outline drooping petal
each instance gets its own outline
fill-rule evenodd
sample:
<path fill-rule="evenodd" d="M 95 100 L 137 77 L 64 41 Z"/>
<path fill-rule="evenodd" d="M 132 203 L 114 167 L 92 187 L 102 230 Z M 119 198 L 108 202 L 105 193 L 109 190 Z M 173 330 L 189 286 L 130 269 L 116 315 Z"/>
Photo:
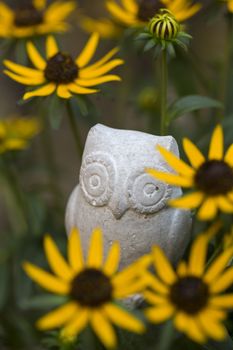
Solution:
<path fill-rule="evenodd" d="M 217 212 L 217 205 L 216 200 L 212 197 L 205 199 L 203 203 L 198 212 L 197 216 L 199 220 L 203 220 L 203 221 L 207 220 L 211 220 L 212 219 L 216 216 Z"/>
<path fill-rule="evenodd" d="M 188 326 L 189 318 L 189 317 L 186 313 L 179 311 L 178 311 L 174 318 L 174 322 L 175 326 L 176 327 L 178 331 L 183 332 L 185 332 Z"/>
<path fill-rule="evenodd" d="M 230 200 L 230 198 L 228 201 L 228 198 L 223 196 L 219 196 L 216 201 L 217 201 L 217 204 L 220 210 L 226 213 L 233 213 L 233 204 Z"/>
<path fill-rule="evenodd" d="M 42 72 L 35 69 L 29 68 L 22 65 L 20 65 L 8 60 L 4 60 L 4 64 L 7 68 L 11 70 L 15 73 L 24 77 L 31 78 L 41 79 L 42 77 L 42 82 L 45 80 Z"/>
<path fill-rule="evenodd" d="M 107 275 L 112 276 L 117 270 L 119 265 L 120 259 L 120 246 L 119 242 L 115 241 L 109 250 L 108 255 L 104 264 L 103 270 Z"/>
<path fill-rule="evenodd" d="M 40 54 L 38 50 L 36 48 L 32 42 L 27 42 L 27 52 L 31 61 L 37 69 L 42 70 L 44 70 L 46 66 L 46 62 Z"/>
<path fill-rule="evenodd" d="M 169 205 L 170 205 L 177 208 L 186 209 L 193 209 L 199 207 L 202 202 L 204 198 L 204 194 L 201 192 L 197 192 L 199 191 L 182 196 L 183 197 L 173 199 L 169 201 Z"/>
<path fill-rule="evenodd" d="M 77 314 L 78 308 L 76 303 L 72 301 L 62 306 L 57 309 L 52 311 L 41 318 L 37 321 L 37 327 L 41 330 L 46 330 L 51 329 L 62 326 L 66 323 L 72 318 L 74 314 Z"/>
<path fill-rule="evenodd" d="M 169 285 L 173 284 L 176 281 L 177 277 L 168 259 L 165 255 L 164 253 L 159 246 L 154 246 L 152 249 L 154 267 L 158 275 L 162 281 Z"/>
<path fill-rule="evenodd" d="M 78 309 L 74 316 L 73 317 L 66 325 L 63 329 L 63 333 L 64 337 L 71 337 L 77 335 L 87 326 L 89 318 L 89 313 L 88 309 L 84 308 L 78 307 Z"/>
<path fill-rule="evenodd" d="M 159 145 L 158 144 L 157 148 L 167 162 L 178 174 L 190 177 L 194 176 L 195 172 L 194 172 L 193 168 L 192 168 L 179 158 L 175 156 L 175 155 Z"/>
<path fill-rule="evenodd" d="M 48 59 L 55 55 L 59 52 L 59 49 L 56 41 L 54 37 L 50 35 L 50 37 L 49 35 L 46 41 L 46 55 Z"/>
<path fill-rule="evenodd" d="M 212 318 L 207 315 L 200 313 L 199 317 L 198 318 L 199 321 L 203 330 L 204 330 L 205 334 L 215 340 L 220 341 L 224 340 L 226 338 L 227 334 L 226 328 L 222 325 L 222 323 Z"/>
<path fill-rule="evenodd" d="M 224 158 L 224 161 L 230 165 L 232 168 L 233 166 L 233 144 L 231 144 L 231 145 L 228 149 Z"/>
<path fill-rule="evenodd" d="M 60 98 L 67 99 L 71 98 L 72 96 L 73 95 L 69 92 L 69 88 L 68 86 L 64 84 L 65 85 L 60 84 L 62 85 L 58 85 L 57 90 L 57 94 Z"/>
<path fill-rule="evenodd" d="M 221 125 L 217 125 L 213 133 L 210 144 L 209 154 L 208 156 L 209 160 L 214 160 L 212 159 L 218 160 L 222 160 L 223 156 L 224 147 L 223 132 Z"/>
<path fill-rule="evenodd" d="M 96 33 L 93 33 L 83 50 L 76 60 L 77 65 L 81 68 L 82 68 L 88 64 L 94 55 L 99 42 L 99 34 L 95 32 Z"/>
<path fill-rule="evenodd" d="M 93 230 L 92 235 L 90 240 L 90 244 L 87 261 L 87 266 L 93 268 L 101 268 L 103 260 L 103 237 L 102 232 L 100 228 L 97 228 Z"/>
<path fill-rule="evenodd" d="M 94 331 L 104 345 L 108 348 L 112 348 L 116 346 L 117 342 L 116 335 L 114 329 L 103 312 L 97 310 L 92 312 L 91 319 L 90 318 L 91 325 Z"/>
<path fill-rule="evenodd" d="M 28 92 L 24 94 L 23 99 L 26 100 L 32 97 L 39 96 L 47 96 L 53 93 L 56 89 L 56 85 L 53 83 L 49 83 L 35 90 Z"/>
<path fill-rule="evenodd" d="M 201 344 L 206 342 L 206 336 L 204 332 L 197 321 L 197 320 L 190 317 L 185 332 L 191 339 Z"/>
<path fill-rule="evenodd" d="M 43 270 L 32 264 L 27 262 L 23 264 L 23 267 L 28 276 L 41 286 L 43 288 L 49 291 L 57 294 L 66 295 L 69 293 L 69 284 L 59 278 L 56 277 Z"/>
<path fill-rule="evenodd" d="M 132 315 L 128 312 L 118 306 L 114 305 L 113 303 L 109 303 L 103 307 L 103 310 L 109 320 L 117 326 L 128 330 L 133 332 L 140 333 L 144 332 L 145 328 L 144 324 L 138 319 Z"/>
<path fill-rule="evenodd" d="M 219 255 L 209 267 L 206 272 L 204 278 L 204 280 L 208 283 L 212 283 L 223 271 L 226 267 L 230 259 L 232 258 L 233 254 L 233 248 L 231 247 L 229 248 Z"/>
<path fill-rule="evenodd" d="M 205 158 L 198 148 L 197 148 L 195 144 L 190 141 L 189 139 L 185 138 L 183 140 L 183 147 L 186 154 L 189 160 L 189 161 L 194 168 L 199 168 L 205 160 Z"/>
<path fill-rule="evenodd" d="M 66 281 L 70 281 L 73 277 L 73 273 L 71 269 L 68 265 L 65 260 L 62 256 L 53 240 L 52 239 L 49 235 L 46 235 L 44 241 L 44 247 L 47 259 L 52 270 L 57 276 Z"/>
<path fill-rule="evenodd" d="M 171 318 L 173 315 L 175 311 L 175 309 L 171 304 L 167 303 L 165 305 L 161 305 L 154 307 L 149 308 L 145 310 L 145 314 L 146 316 L 151 322 L 156 323 L 160 323 L 165 321 Z"/>
<path fill-rule="evenodd" d="M 205 263 L 206 261 L 208 244 L 209 240 L 207 235 L 202 234 L 197 237 L 192 245 L 192 246 L 189 259 L 189 272 L 191 275 L 200 276 L 203 274 L 205 267 Z"/>
<path fill-rule="evenodd" d="M 83 255 L 80 237 L 79 231 L 75 228 L 74 227 L 71 231 L 68 244 L 68 259 L 71 267 L 77 274 L 82 268 L 83 270 L 84 264 Z"/>
<path fill-rule="evenodd" d="M 76 82 L 78 85 L 86 87 L 95 86 L 105 83 L 113 81 L 121 81 L 121 78 L 119 76 L 115 75 L 107 75 L 98 78 L 92 79 L 77 79 Z"/>
<path fill-rule="evenodd" d="M 24 85 L 32 86 L 39 85 L 45 82 L 45 79 L 42 77 L 27 77 L 21 76 L 11 72 L 12 71 L 4 70 L 4 73 L 12 79 L 17 82 Z"/>
<path fill-rule="evenodd" d="M 169 173 L 161 172 L 154 169 L 150 169 L 149 168 L 145 169 L 146 172 L 155 178 L 163 181 L 175 186 L 179 186 L 189 188 L 193 186 L 193 181 L 191 178 L 187 178 L 183 176 L 176 175 Z"/>
<path fill-rule="evenodd" d="M 93 94 L 98 92 L 100 90 L 94 89 L 90 89 L 83 87 L 76 85 L 78 84 L 72 83 L 68 85 L 69 90 L 73 93 L 80 94 Z"/>

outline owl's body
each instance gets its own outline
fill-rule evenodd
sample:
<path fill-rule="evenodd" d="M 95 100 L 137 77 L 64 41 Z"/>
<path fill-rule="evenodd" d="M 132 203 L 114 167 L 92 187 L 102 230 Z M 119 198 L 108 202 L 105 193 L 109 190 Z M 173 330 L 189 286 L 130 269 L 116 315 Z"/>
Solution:
<path fill-rule="evenodd" d="M 66 219 L 67 233 L 73 227 L 78 227 L 86 251 L 92 228 L 101 227 L 105 237 L 105 252 L 115 239 L 121 243 L 121 266 L 127 265 L 142 255 L 150 251 L 152 244 L 159 244 L 173 261 L 177 260 L 183 252 L 188 242 L 191 222 L 190 213 L 186 211 L 182 211 L 167 207 L 167 200 L 181 195 L 181 190 L 156 180 L 145 172 L 145 168 L 152 168 L 172 172 L 156 149 L 158 144 L 172 151 L 178 155 L 178 149 L 175 141 L 171 136 L 159 137 L 135 131 L 112 129 L 98 124 L 90 130 L 86 143 L 80 173 L 80 182 L 71 195 L 66 212 Z"/>

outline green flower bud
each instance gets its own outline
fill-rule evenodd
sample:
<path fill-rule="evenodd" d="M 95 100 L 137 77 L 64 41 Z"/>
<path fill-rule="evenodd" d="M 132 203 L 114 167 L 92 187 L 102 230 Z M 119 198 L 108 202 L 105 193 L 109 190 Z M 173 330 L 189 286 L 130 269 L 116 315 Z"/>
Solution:
<path fill-rule="evenodd" d="M 153 17 L 149 23 L 149 32 L 154 35 L 157 39 L 164 40 L 172 40 L 176 38 L 180 30 L 180 25 L 173 15 L 170 11 L 166 9 L 162 9 L 158 14 Z"/>

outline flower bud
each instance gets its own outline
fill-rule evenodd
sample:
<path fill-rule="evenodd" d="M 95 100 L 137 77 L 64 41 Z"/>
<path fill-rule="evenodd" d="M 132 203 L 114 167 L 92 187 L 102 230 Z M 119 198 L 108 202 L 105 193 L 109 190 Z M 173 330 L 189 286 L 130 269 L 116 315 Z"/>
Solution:
<path fill-rule="evenodd" d="M 149 29 L 150 33 L 154 35 L 157 39 L 164 40 L 172 40 L 176 38 L 180 30 L 180 25 L 173 15 L 170 11 L 166 9 L 162 9 L 158 14 L 153 17 L 149 23 Z"/>

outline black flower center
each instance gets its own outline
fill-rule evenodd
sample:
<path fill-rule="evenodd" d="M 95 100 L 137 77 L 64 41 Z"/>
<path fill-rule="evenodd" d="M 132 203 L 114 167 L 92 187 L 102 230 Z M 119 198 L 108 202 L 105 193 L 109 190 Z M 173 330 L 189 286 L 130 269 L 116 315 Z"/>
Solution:
<path fill-rule="evenodd" d="M 171 301 L 178 309 L 183 311 L 189 314 L 195 314 L 202 310 L 207 304 L 209 297 L 209 288 L 200 278 L 191 276 L 189 277 L 181 278 L 171 287 L 170 296 Z"/>
<path fill-rule="evenodd" d="M 43 13 L 42 11 L 38 11 L 32 4 L 28 4 L 26 5 L 22 5 L 18 7 L 15 11 L 14 24 L 18 27 L 26 27 L 36 25 L 43 23 Z"/>
<path fill-rule="evenodd" d="M 200 190 L 209 195 L 215 196 L 216 195 L 223 195 L 233 190 L 233 169 L 228 164 L 223 161 L 215 160 L 211 160 L 203 163 L 200 167 L 197 172 L 195 176 L 195 181 L 196 185 Z"/>
<path fill-rule="evenodd" d="M 158 11 L 160 9 L 163 7 L 159 0 L 139 0 L 139 7 L 137 16 L 140 21 L 146 22 L 153 18 Z"/>
<path fill-rule="evenodd" d="M 110 280 L 105 274 L 98 270 L 93 268 L 87 268 L 76 276 L 73 280 L 71 287 L 70 296 L 74 299 L 80 304 L 84 306 L 93 307 L 98 307 L 107 302 L 111 301 L 113 288 Z"/>
<path fill-rule="evenodd" d="M 63 84 L 67 84 L 73 82 L 78 76 L 78 67 L 77 65 L 69 54 L 59 52 L 53 56 L 47 61 L 47 65 L 44 72 L 46 79 L 52 82 Z"/>

